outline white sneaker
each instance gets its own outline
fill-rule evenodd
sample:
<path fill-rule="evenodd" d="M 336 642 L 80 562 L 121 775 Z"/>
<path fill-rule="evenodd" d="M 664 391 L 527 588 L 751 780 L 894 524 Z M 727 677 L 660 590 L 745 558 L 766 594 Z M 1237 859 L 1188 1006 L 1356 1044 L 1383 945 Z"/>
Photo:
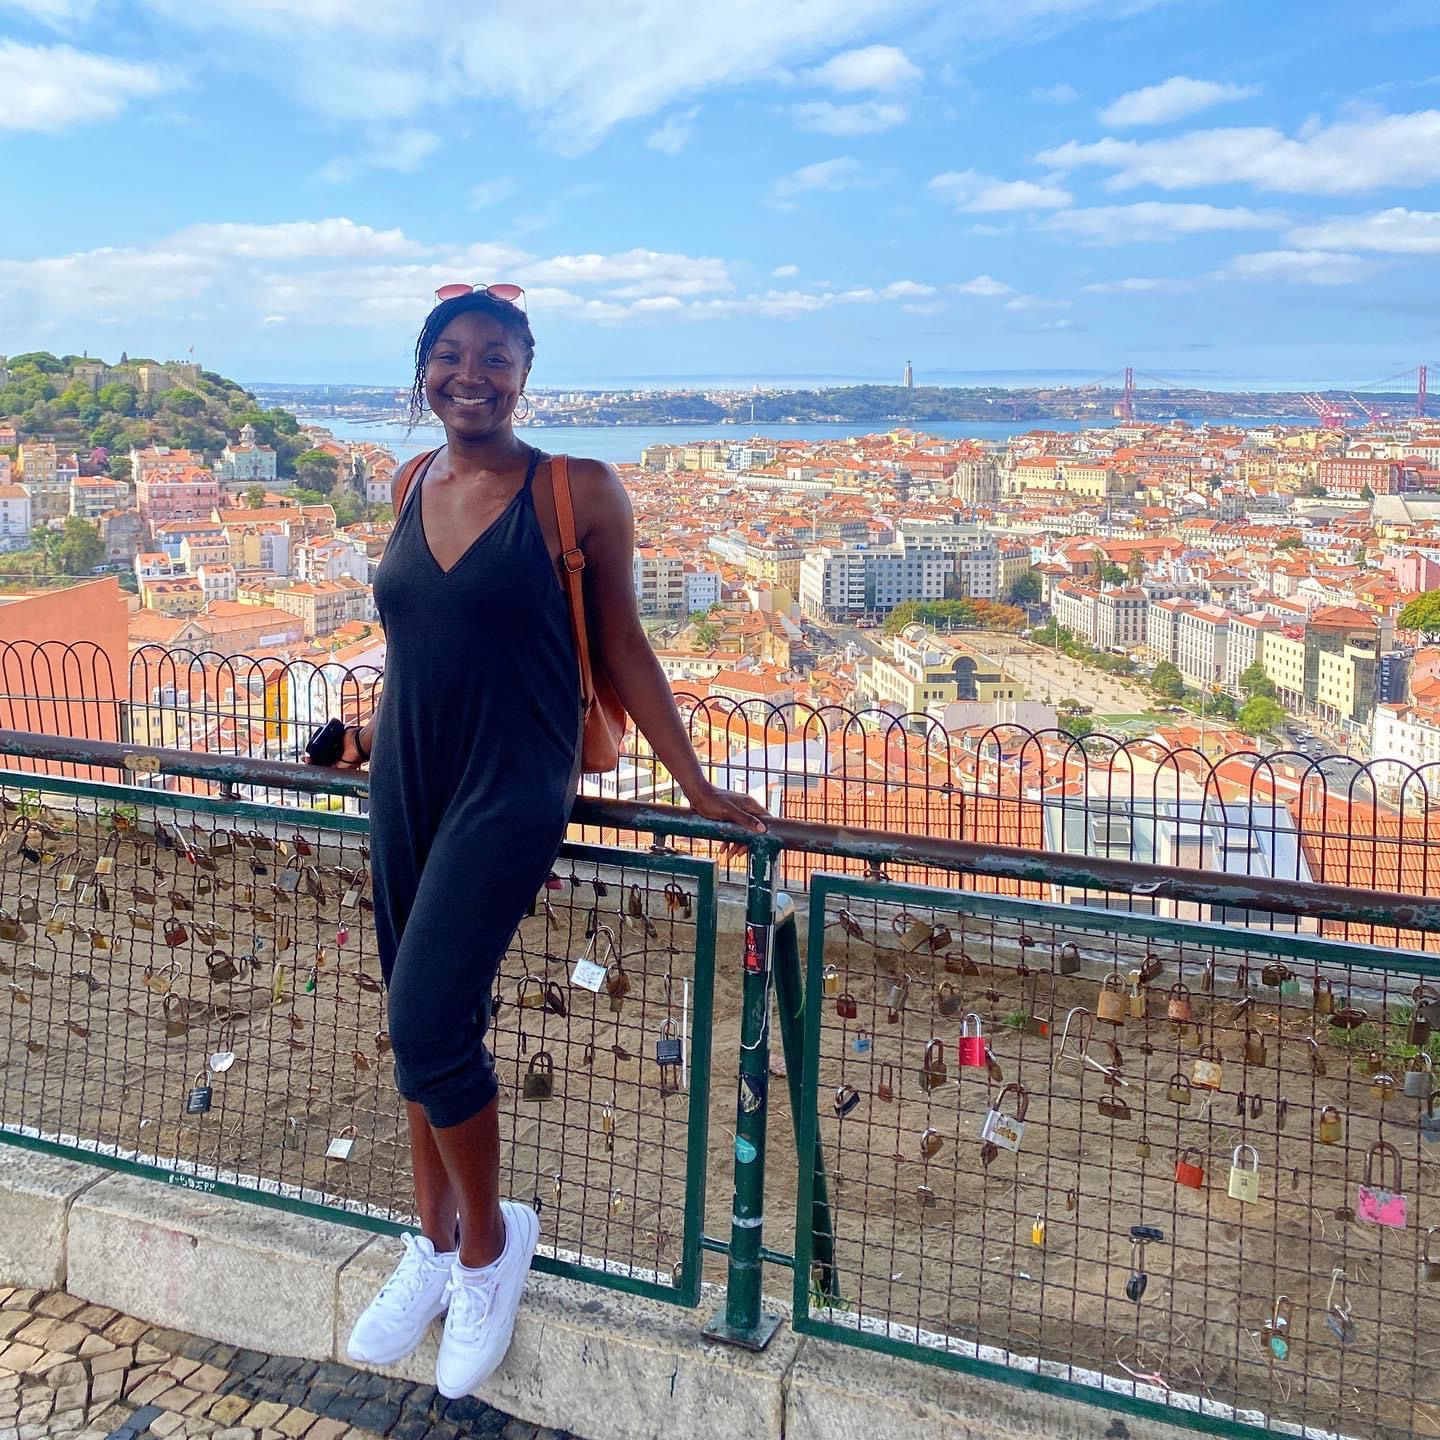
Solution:
<path fill-rule="evenodd" d="M 347 1354 L 353 1362 L 370 1365 L 390 1365 L 410 1354 L 418 1346 L 430 1322 L 444 1311 L 448 1303 L 448 1284 L 456 1252 L 437 1255 L 429 1239 L 407 1233 L 403 1237 L 405 1251 L 395 1270 L 356 1322 L 347 1344 Z"/>
<path fill-rule="evenodd" d="M 518 1308 L 530 1263 L 539 1241 L 539 1218 L 530 1206 L 508 1201 L 501 1204 L 506 1230 L 506 1244 L 501 1257 L 478 1276 L 461 1276 L 457 1264 L 448 1288 L 449 1306 L 436 1365 L 436 1387 L 445 1398 L 456 1398 L 469 1394 L 498 1369 L 509 1347 Z"/>

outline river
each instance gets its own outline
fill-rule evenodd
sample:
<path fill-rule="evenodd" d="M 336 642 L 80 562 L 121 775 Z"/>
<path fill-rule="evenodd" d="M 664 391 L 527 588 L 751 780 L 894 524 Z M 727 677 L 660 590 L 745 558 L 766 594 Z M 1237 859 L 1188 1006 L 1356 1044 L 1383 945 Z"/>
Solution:
<path fill-rule="evenodd" d="M 822 441 L 884 432 L 879 423 L 821 423 L 736 425 L 711 423 L 620 426 L 517 426 L 520 437 L 548 452 L 574 454 L 616 463 L 635 463 L 646 446 L 683 444 L 706 439 L 720 439 L 735 443 L 757 436 L 787 440 Z M 312 423 L 325 426 L 340 440 L 383 443 L 401 461 L 443 442 L 443 433 L 438 426 L 422 425 L 408 435 L 404 424 L 318 417 Z M 1055 420 L 1016 422 L 944 422 L 916 423 L 915 430 L 949 439 L 1001 440 L 1032 430 L 1074 431 L 1086 428 L 1107 428 L 1120 422 L 1112 420 Z M 1313 418 L 1282 421 L 1252 418 L 1211 422 L 1218 426 L 1250 428 L 1279 423 L 1300 424 L 1313 423 Z"/>

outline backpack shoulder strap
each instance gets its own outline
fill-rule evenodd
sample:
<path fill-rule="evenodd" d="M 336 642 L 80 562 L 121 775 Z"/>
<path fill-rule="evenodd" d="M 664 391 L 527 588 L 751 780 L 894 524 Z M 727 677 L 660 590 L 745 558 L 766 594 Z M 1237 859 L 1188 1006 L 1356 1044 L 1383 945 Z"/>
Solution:
<path fill-rule="evenodd" d="M 586 625 L 582 575 L 585 564 L 584 551 L 578 546 L 568 471 L 568 456 L 556 455 L 551 458 L 551 484 L 562 551 L 561 557 L 579 664 L 582 694 L 587 710 L 595 696 Z"/>
<path fill-rule="evenodd" d="M 406 462 L 397 475 L 392 485 L 392 510 L 394 518 L 398 520 L 402 508 L 411 486 L 418 472 L 434 458 L 440 446 L 428 452 L 423 452 Z"/>

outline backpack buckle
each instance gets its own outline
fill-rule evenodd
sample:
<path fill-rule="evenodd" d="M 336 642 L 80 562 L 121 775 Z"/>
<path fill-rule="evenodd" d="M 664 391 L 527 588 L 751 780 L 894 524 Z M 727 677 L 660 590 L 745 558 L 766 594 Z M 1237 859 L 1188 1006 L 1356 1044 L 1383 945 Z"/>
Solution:
<path fill-rule="evenodd" d="M 582 549 L 576 547 L 562 552 L 561 560 L 567 572 L 572 574 L 579 573 L 585 567 L 585 557 Z"/>

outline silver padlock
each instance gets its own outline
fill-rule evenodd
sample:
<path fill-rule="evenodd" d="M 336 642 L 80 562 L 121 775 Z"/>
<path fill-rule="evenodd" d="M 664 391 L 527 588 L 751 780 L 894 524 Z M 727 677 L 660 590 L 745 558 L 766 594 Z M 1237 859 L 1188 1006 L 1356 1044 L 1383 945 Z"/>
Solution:
<path fill-rule="evenodd" d="M 1233 1152 L 1229 1178 L 1228 1193 L 1230 1197 L 1244 1203 L 1252 1203 L 1259 1198 L 1259 1155 L 1254 1146 L 1242 1143 L 1236 1146 Z M 1250 1159 L 1248 1167 L 1242 1163 L 1242 1158 L 1247 1151 Z"/>
<path fill-rule="evenodd" d="M 1429 1098 L 1433 1091 L 1433 1061 L 1427 1052 L 1420 1051 L 1409 1061 L 1404 1075 L 1403 1092 L 1406 1097 L 1424 1100 Z"/>

